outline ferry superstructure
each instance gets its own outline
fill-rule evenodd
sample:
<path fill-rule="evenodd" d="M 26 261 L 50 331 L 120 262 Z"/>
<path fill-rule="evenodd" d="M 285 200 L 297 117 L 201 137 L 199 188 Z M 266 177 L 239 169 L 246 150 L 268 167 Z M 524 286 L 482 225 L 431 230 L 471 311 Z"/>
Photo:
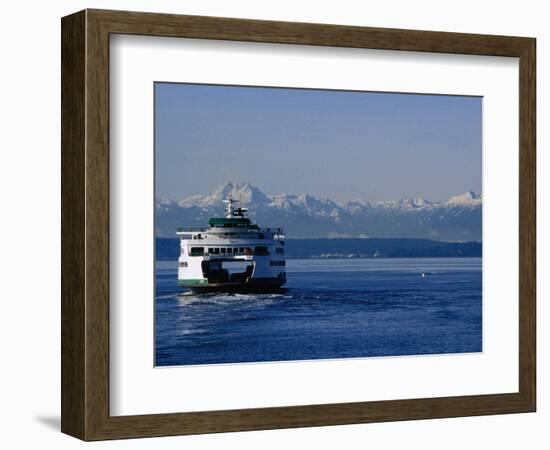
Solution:
<path fill-rule="evenodd" d="M 286 265 L 284 247 L 284 231 L 280 228 L 261 228 L 247 217 L 247 208 L 235 207 L 236 200 L 230 198 L 224 201 L 227 205 L 227 215 L 223 217 L 213 217 L 208 220 L 208 228 L 179 228 L 177 234 L 180 238 L 180 256 L 178 262 L 178 286 L 196 291 L 268 291 L 280 289 L 286 282 Z"/>

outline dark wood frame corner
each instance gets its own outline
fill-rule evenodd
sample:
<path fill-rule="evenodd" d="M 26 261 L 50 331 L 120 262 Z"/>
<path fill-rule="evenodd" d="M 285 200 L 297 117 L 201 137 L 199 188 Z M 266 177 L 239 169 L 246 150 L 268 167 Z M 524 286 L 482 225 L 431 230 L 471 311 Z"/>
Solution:
<path fill-rule="evenodd" d="M 85 440 L 92 440 L 315 426 L 536 411 L 535 258 L 536 229 L 535 182 L 535 76 L 536 40 L 531 38 L 343 26 L 98 10 L 86 10 L 62 18 L 62 335 L 62 431 Z M 520 133 L 519 150 L 520 164 L 519 359 L 519 389 L 517 393 L 300 406 L 114 417 L 109 415 L 109 68 L 109 36 L 116 33 L 127 34 L 360 48 L 518 57 L 520 69 Z"/>

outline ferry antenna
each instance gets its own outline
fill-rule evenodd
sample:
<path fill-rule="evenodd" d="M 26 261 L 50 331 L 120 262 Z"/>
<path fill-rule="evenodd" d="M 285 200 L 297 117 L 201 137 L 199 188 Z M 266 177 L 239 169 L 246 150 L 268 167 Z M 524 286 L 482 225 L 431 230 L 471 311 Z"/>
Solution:
<path fill-rule="evenodd" d="M 234 203 L 238 203 L 238 200 L 233 199 L 232 197 L 228 197 L 228 198 L 223 200 L 223 202 L 227 204 L 227 218 L 229 218 L 233 217 L 234 213 L 233 206 Z"/>

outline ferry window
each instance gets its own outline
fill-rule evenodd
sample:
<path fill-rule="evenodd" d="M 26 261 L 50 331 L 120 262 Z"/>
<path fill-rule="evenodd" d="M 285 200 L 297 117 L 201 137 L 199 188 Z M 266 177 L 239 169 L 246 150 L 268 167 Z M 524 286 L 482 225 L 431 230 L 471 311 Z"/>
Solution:
<path fill-rule="evenodd" d="M 180 261 L 179 263 L 179 267 L 186 268 L 188 267 L 188 263 L 185 261 Z"/>
<path fill-rule="evenodd" d="M 230 254 L 232 253 L 232 248 L 227 248 L 227 253 Z"/>
<path fill-rule="evenodd" d="M 254 250 L 254 254 L 260 256 L 265 256 L 269 254 L 268 250 L 266 246 L 256 246 Z"/>
<path fill-rule="evenodd" d="M 250 255 L 253 253 L 252 249 L 248 247 L 246 248 L 245 249 L 245 254 Z"/>
<path fill-rule="evenodd" d="M 191 247 L 190 252 L 190 256 L 203 256 L 204 252 L 204 247 Z"/>
<path fill-rule="evenodd" d="M 213 251 L 214 249 L 214 254 L 218 254 L 220 253 L 220 249 L 218 248 L 214 248 Z"/>
<path fill-rule="evenodd" d="M 242 248 L 239 248 L 239 253 L 244 253 L 244 250 L 246 249 Z"/>
<path fill-rule="evenodd" d="M 213 248 L 209 248 L 208 251 L 209 254 L 213 254 L 214 253 L 214 249 Z"/>
<path fill-rule="evenodd" d="M 225 254 L 226 253 L 226 249 L 224 248 L 222 248 L 220 249 L 222 254 Z"/>

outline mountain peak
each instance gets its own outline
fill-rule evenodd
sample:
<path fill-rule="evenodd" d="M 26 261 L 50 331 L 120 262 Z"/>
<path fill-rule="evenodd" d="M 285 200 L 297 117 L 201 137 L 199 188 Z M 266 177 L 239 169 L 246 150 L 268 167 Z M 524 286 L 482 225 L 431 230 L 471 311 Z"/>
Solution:
<path fill-rule="evenodd" d="M 399 203 L 401 207 L 402 206 L 412 208 L 421 208 L 423 207 L 432 205 L 432 202 L 429 201 L 421 197 L 417 197 L 419 198 L 406 198 L 402 199 Z"/>
<path fill-rule="evenodd" d="M 450 198 L 446 203 L 446 205 L 451 206 L 477 206 L 482 204 L 482 199 L 481 194 L 473 191 L 468 191 L 463 194 L 457 195 Z"/>
<path fill-rule="evenodd" d="M 395 209 L 414 210 L 418 209 L 436 207 L 440 203 L 432 202 L 422 197 L 412 198 L 406 197 L 400 200 L 388 201 L 384 201 L 376 202 L 375 205 L 379 207 Z"/>
<path fill-rule="evenodd" d="M 209 195 L 202 197 L 198 203 L 202 206 L 212 206 L 214 207 L 222 205 L 222 201 L 230 197 L 239 202 L 240 206 L 244 206 L 252 204 L 261 204 L 269 202 L 268 197 L 256 187 L 247 182 L 240 182 L 236 183 L 229 181 L 214 190 Z"/>

